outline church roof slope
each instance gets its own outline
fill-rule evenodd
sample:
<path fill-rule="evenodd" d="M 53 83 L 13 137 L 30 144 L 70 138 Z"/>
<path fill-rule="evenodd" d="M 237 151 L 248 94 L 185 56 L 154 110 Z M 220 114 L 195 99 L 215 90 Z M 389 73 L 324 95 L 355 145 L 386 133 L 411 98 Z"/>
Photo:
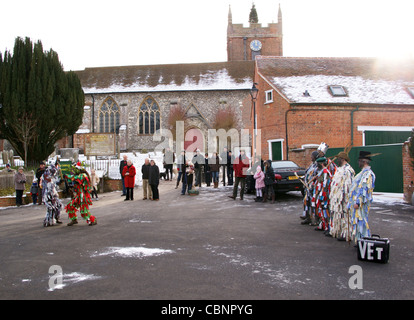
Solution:
<path fill-rule="evenodd" d="M 155 65 L 85 68 L 85 70 L 76 72 L 80 79 L 83 89 L 86 94 L 98 93 L 131 92 L 177 91 L 218 90 L 243 90 L 250 89 L 252 85 L 254 73 L 254 61 L 235 61 L 233 62 L 201 63 L 191 64 L 177 64 Z"/>
<path fill-rule="evenodd" d="M 414 61 L 401 61 L 397 63 L 387 63 L 375 58 L 301 58 L 279 57 L 261 57 L 257 57 L 257 72 L 270 83 L 291 103 L 317 103 L 340 104 L 356 103 L 377 104 L 391 104 L 414 105 L 414 97 L 408 88 L 414 88 Z M 344 94 L 336 95 L 330 90 L 331 86 L 342 87 Z"/>

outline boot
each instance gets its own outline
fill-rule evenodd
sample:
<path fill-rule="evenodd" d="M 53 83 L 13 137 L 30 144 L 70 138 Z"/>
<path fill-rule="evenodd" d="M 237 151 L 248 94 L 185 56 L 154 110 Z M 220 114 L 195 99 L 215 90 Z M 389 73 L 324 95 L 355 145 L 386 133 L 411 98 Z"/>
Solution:
<path fill-rule="evenodd" d="M 214 182 L 214 188 L 218 188 L 218 182 Z"/>
<path fill-rule="evenodd" d="M 78 222 L 76 218 L 75 220 L 71 220 L 67 225 L 68 226 L 73 226 L 74 224 L 78 224 Z"/>
<path fill-rule="evenodd" d="M 268 199 L 266 198 L 268 198 L 266 193 L 265 195 L 264 193 L 263 198 L 263 202 L 262 200 L 263 203 L 267 202 Z"/>
<path fill-rule="evenodd" d="M 270 203 L 274 204 L 275 202 L 275 194 L 273 194 L 272 197 L 272 202 Z"/>

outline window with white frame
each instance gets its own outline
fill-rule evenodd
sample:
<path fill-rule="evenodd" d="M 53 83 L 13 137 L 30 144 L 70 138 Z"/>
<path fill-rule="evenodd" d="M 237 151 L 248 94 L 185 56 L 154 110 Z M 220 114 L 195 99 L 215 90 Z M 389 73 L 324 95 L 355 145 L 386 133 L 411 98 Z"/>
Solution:
<path fill-rule="evenodd" d="M 273 90 L 269 90 L 265 91 L 265 103 L 269 103 L 273 102 Z"/>

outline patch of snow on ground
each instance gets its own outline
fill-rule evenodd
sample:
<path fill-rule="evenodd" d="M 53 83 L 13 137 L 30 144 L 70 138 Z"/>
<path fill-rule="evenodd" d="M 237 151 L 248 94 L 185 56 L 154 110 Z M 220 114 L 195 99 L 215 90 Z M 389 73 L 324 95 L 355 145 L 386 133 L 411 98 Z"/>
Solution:
<path fill-rule="evenodd" d="M 142 258 L 152 256 L 157 256 L 175 252 L 170 250 L 155 248 L 135 247 L 110 247 L 104 252 L 98 253 L 93 255 L 92 257 L 101 256 L 113 256 L 117 257 L 136 258 Z"/>

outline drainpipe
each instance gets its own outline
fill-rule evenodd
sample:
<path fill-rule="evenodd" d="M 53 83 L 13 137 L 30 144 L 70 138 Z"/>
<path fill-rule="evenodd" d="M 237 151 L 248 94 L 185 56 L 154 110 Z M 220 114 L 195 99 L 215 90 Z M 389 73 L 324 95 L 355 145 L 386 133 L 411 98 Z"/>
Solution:
<path fill-rule="evenodd" d="M 92 109 L 91 116 L 92 120 L 91 118 L 92 124 L 92 133 L 96 132 L 95 131 L 94 126 L 95 121 L 94 120 L 94 109 L 95 101 L 94 96 L 95 95 L 91 94 L 92 100 Z"/>
<path fill-rule="evenodd" d="M 293 108 L 289 109 L 285 112 L 285 129 L 286 147 L 286 160 L 289 160 L 289 148 L 288 131 L 288 124 L 287 117 L 289 112 L 296 110 Z"/>
<path fill-rule="evenodd" d="M 350 123 L 351 135 L 351 147 L 355 146 L 354 145 L 354 132 L 353 128 L 354 122 L 354 113 L 359 110 L 359 106 L 355 106 L 357 107 L 350 112 L 351 119 Z"/>

